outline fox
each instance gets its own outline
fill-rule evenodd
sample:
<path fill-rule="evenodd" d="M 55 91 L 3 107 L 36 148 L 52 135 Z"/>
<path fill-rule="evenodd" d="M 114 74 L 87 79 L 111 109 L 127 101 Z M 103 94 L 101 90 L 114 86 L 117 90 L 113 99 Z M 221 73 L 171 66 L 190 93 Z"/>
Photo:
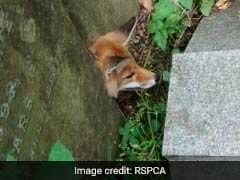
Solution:
<path fill-rule="evenodd" d="M 109 96 L 117 98 L 120 91 L 126 91 L 138 89 L 147 89 L 153 87 L 157 82 L 159 78 L 157 74 L 150 71 L 144 68 L 137 64 L 134 58 L 128 50 L 126 43 L 133 27 L 135 21 L 135 17 L 133 17 L 125 24 L 118 29 L 112 32 L 109 32 L 102 36 L 98 37 L 94 43 L 89 47 L 90 52 L 95 56 L 97 68 L 102 72 L 106 88 Z M 141 0 L 141 2 L 146 2 L 146 0 Z"/>

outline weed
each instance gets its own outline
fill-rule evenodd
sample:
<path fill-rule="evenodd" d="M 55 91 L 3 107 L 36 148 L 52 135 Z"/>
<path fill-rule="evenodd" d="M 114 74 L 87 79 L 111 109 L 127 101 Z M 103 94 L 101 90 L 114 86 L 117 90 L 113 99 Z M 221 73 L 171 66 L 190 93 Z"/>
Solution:
<path fill-rule="evenodd" d="M 162 99 L 155 102 L 153 97 L 148 94 L 141 95 L 141 100 L 137 106 L 137 110 L 134 116 L 128 119 L 123 127 L 119 129 L 122 141 L 120 145 L 121 152 L 120 157 L 121 160 L 139 161 L 147 161 L 162 160 L 163 158 L 161 154 L 162 146 L 163 132 L 166 110 L 166 106 L 167 92 Z M 185 30 L 189 27 L 193 27 L 192 19 L 193 11 L 202 13 L 205 17 L 209 15 L 216 0 L 155 0 L 155 9 L 149 25 L 148 30 L 153 36 L 154 42 L 162 49 L 161 54 L 169 54 L 166 52 L 178 53 L 180 49 L 175 48 L 174 43 L 184 35 Z M 162 83 L 160 88 L 164 87 L 164 91 L 158 90 L 158 93 L 167 91 L 169 80 L 169 66 L 164 63 L 164 68 L 160 71 Z M 149 67 L 153 69 L 159 66 L 155 66 L 152 61 Z M 164 58 L 157 58 L 158 60 Z"/>
<path fill-rule="evenodd" d="M 120 147 L 122 151 L 119 157 L 123 160 L 129 160 L 133 161 L 140 160 L 138 161 L 157 160 L 162 160 L 161 152 L 161 148 L 163 133 L 163 128 L 166 110 L 166 105 L 162 102 L 155 104 L 152 99 L 150 95 L 146 94 L 142 98 L 141 102 L 137 105 L 137 112 L 134 117 L 129 118 L 126 123 L 124 127 L 119 130 L 119 132 L 122 137 L 122 141 Z"/>
<path fill-rule="evenodd" d="M 153 33 L 153 38 L 155 42 L 161 49 L 165 50 L 168 46 L 168 44 L 169 40 L 176 39 L 176 36 L 177 37 L 182 34 L 187 27 L 191 26 L 191 21 L 190 12 L 191 12 L 195 9 L 199 10 L 203 15 L 207 16 L 209 15 L 214 4 L 215 0 L 202 0 L 198 1 L 190 0 L 156 0 L 155 6 L 155 10 L 150 23 L 148 30 L 152 35 Z"/>

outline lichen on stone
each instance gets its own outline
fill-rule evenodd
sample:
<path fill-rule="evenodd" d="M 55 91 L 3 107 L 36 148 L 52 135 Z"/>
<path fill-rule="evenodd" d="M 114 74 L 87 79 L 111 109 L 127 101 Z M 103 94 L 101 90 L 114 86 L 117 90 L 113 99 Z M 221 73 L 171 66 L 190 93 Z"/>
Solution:
<path fill-rule="evenodd" d="M 30 112 L 32 108 L 33 103 L 31 97 L 30 96 L 26 96 L 24 99 L 24 105 L 28 112 Z"/>
<path fill-rule="evenodd" d="M 27 124 L 28 124 L 29 120 L 27 116 L 25 115 L 21 115 L 18 122 L 17 126 L 18 128 L 23 130 L 24 132 Z"/>
<path fill-rule="evenodd" d="M 21 85 L 21 81 L 18 79 L 14 79 L 16 80 L 11 81 L 7 84 L 6 91 L 6 95 L 8 99 L 8 103 L 10 104 L 16 96 L 16 92 L 17 88 Z"/>
<path fill-rule="evenodd" d="M 13 143 L 14 150 L 15 150 L 17 154 L 20 152 L 20 147 L 23 141 L 23 140 L 17 137 L 15 137 Z"/>
<path fill-rule="evenodd" d="M 13 27 L 13 22 L 8 19 L 8 14 L 4 11 L 0 9 L 0 27 L 2 30 L 6 30 L 6 31 L 9 35 Z"/>
<path fill-rule="evenodd" d="M 0 127 L 0 142 L 1 142 L 3 135 L 4 130 L 3 132 L 3 128 Z"/>
<path fill-rule="evenodd" d="M 35 22 L 36 21 L 32 18 L 25 20 L 24 21 L 20 23 L 20 34 L 21 40 L 22 40 L 28 43 L 32 43 L 36 41 L 37 32 L 37 28 Z"/>
<path fill-rule="evenodd" d="M 0 105 L 0 119 L 3 118 L 3 119 L 7 119 L 10 113 L 10 111 L 9 104 L 7 103 L 2 103 L 4 104 Z"/>

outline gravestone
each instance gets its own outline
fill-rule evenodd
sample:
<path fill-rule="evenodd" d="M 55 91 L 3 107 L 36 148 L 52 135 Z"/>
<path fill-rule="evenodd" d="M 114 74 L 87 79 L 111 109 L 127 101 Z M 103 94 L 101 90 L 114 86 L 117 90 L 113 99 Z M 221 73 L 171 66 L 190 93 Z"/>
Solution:
<path fill-rule="evenodd" d="M 199 26 L 185 53 L 175 55 L 173 59 L 173 64 L 171 74 L 168 104 L 168 108 L 166 120 L 164 137 L 163 154 L 168 157 L 175 156 L 236 156 L 240 155 L 240 68 L 240 16 L 239 12 L 240 8 L 240 1 L 235 1 L 231 8 L 222 12 L 217 12 L 203 20 Z"/>
<path fill-rule="evenodd" d="M 240 160 L 240 64 L 240 1 L 234 1 L 231 7 L 225 11 L 215 12 L 209 17 L 204 18 L 197 29 L 184 54 L 176 54 L 173 59 L 170 82 L 167 112 L 164 134 L 163 151 L 163 155 L 171 161 L 202 160 L 207 161 L 228 160 Z M 177 173 L 176 168 L 172 170 L 174 175 Z M 219 169 L 216 169 L 215 176 L 218 174 Z"/>
<path fill-rule="evenodd" d="M 122 0 L 71 0 L 67 1 L 57 0 L 0 0 L 0 160 L 5 160 L 9 158 L 19 160 L 47 160 L 51 151 L 56 143 L 67 148 L 72 154 L 75 160 L 112 160 L 116 158 L 118 143 L 118 129 L 122 122 L 122 116 L 115 101 L 108 97 L 100 75 L 94 64 L 94 59 L 87 50 L 87 37 L 93 37 L 116 28 L 134 16 L 138 8 L 135 0 L 128 1 Z M 118 9 L 114 12 L 106 11 L 113 8 Z M 124 12 L 124 16 L 119 16 L 119 12 Z M 93 23 L 96 21 L 95 17 L 98 17 L 98 23 Z M 80 23 L 82 27 L 76 24 Z"/>

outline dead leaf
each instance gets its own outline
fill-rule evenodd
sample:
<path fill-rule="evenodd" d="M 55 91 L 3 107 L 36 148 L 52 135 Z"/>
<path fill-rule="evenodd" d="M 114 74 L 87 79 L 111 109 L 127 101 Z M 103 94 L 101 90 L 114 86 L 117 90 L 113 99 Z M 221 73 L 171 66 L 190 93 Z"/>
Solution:
<path fill-rule="evenodd" d="M 218 0 L 216 4 L 215 5 L 216 8 L 220 10 L 225 10 L 230 7 L 231 3 L 231 0 Z"/>
<path fill-rule="evenodd" d="M 153 0 L 137 0 L 139 1 L 139 5 L 140 4 L 146 9 L 150 12 L 153 10 Z"/>

